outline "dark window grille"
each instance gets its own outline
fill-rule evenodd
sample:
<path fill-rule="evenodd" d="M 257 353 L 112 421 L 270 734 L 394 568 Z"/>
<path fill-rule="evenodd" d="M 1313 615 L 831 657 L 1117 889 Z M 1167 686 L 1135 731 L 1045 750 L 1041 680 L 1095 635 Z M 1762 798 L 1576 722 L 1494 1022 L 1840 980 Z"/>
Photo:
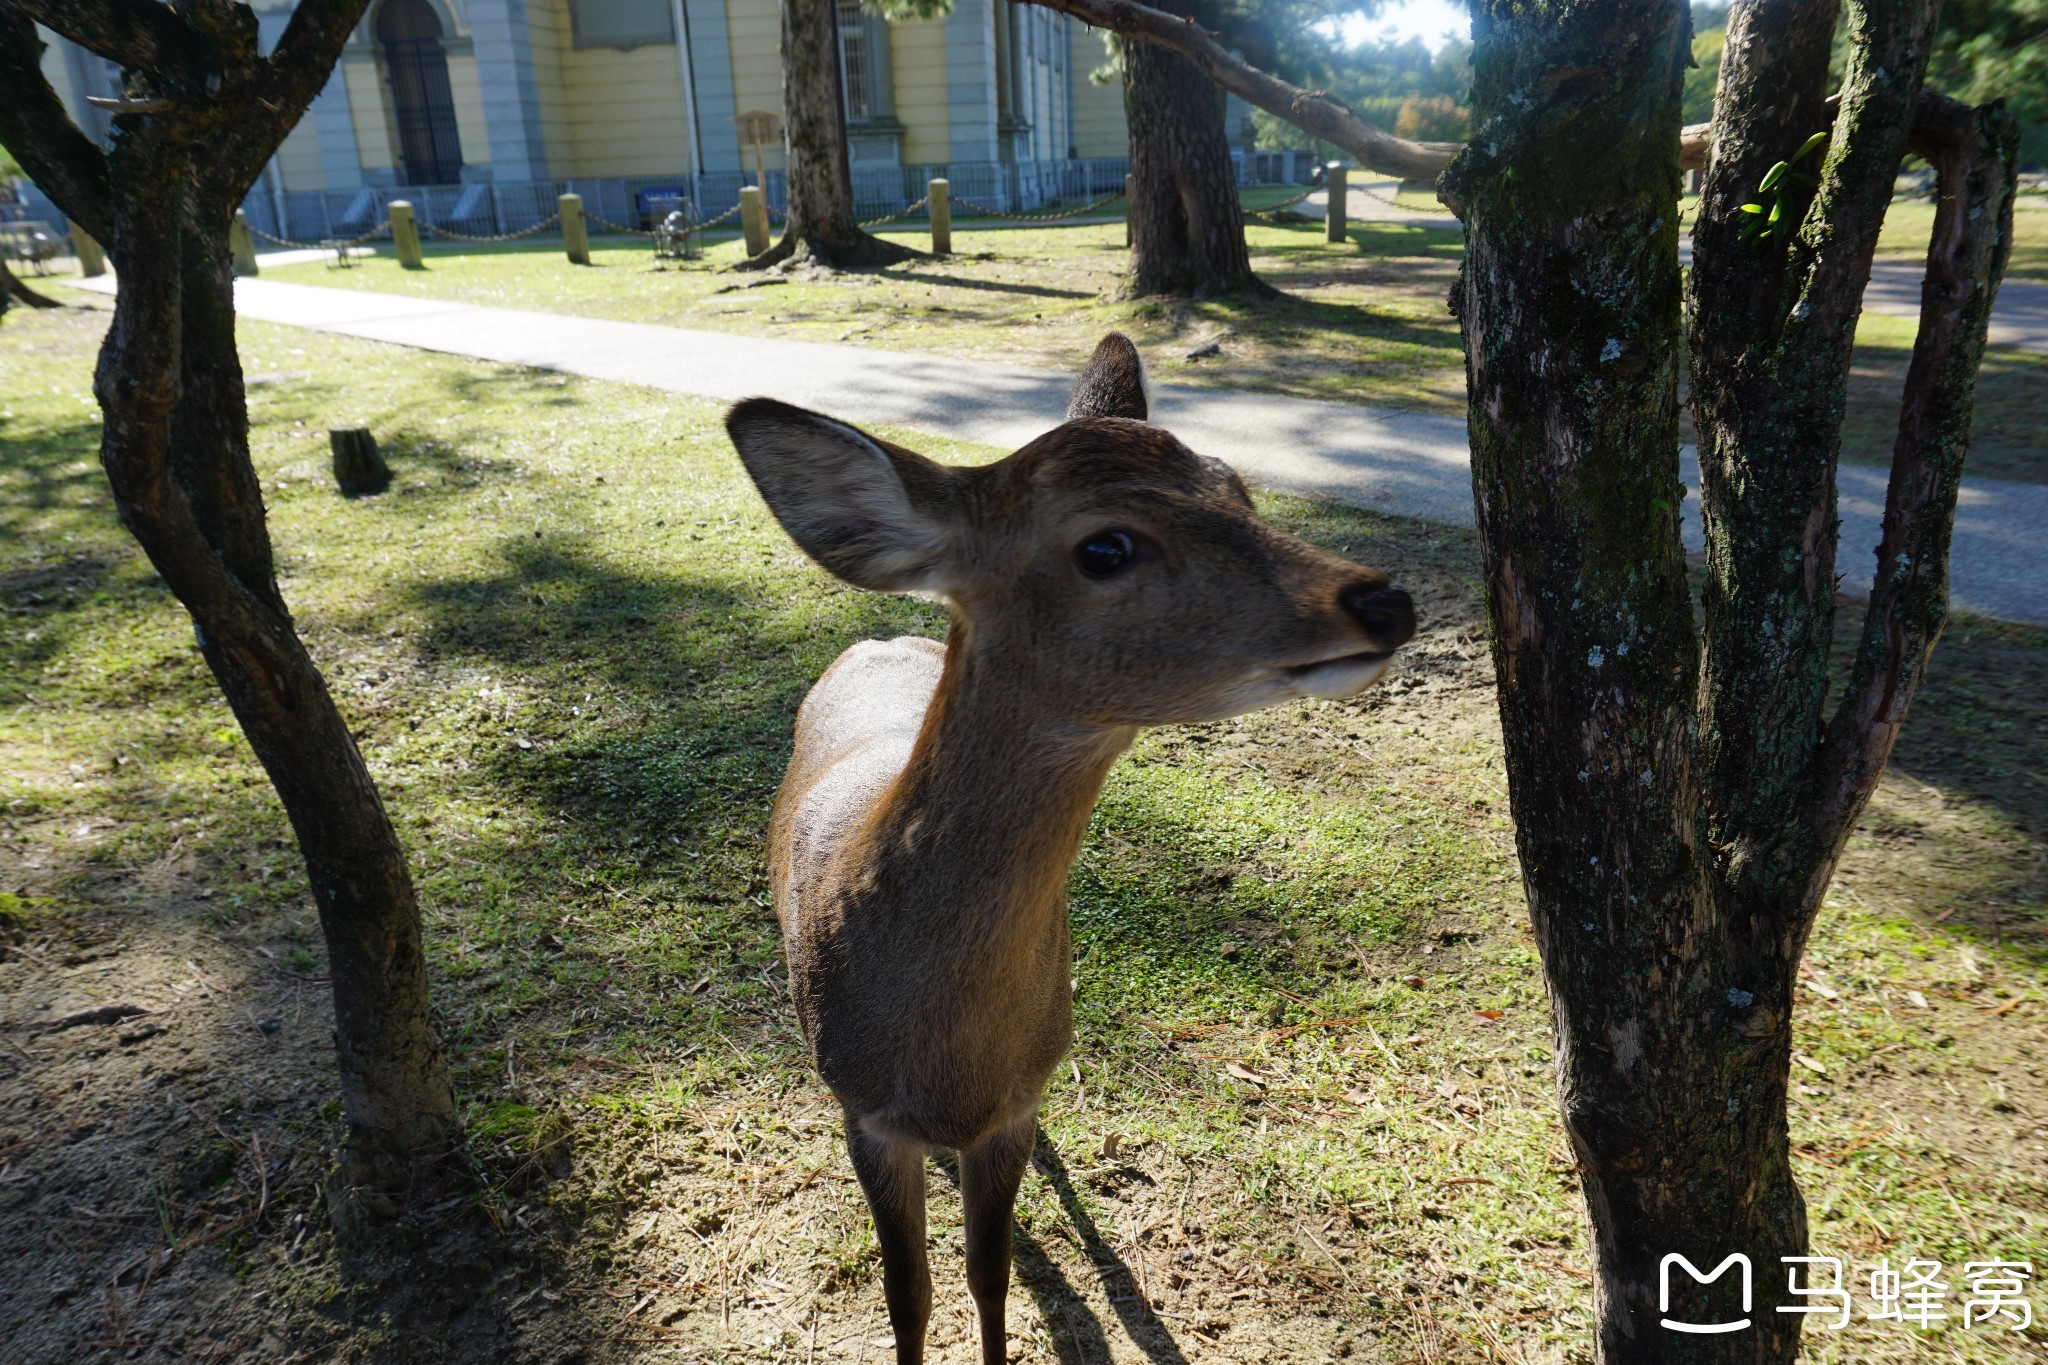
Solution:
<path fill-rule="evenodd" d="M 426 0 L 385 0 L 378 14 L 377 33 L 382 45 L 406 183 L 414 185 L 445 184 L 459 182 L 462 158 L 440 20 Z"/>
<path fill-rule="evenodd" d="M 837 12 L 843 89 L 848 124 L 868 123 L 873 118 L 874 98 L 874 47 L 861 6 L 857 3 L 839 3 Z"/>

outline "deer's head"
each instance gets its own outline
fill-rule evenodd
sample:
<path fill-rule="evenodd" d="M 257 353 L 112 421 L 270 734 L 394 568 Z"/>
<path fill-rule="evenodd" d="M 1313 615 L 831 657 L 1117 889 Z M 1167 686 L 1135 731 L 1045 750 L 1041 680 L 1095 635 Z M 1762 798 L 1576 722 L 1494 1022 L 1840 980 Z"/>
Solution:
<path fill-rule="evenodd" d="M 1102 341 L 1077 387 L 1065 423 L 999 462 L 949 468 L 817 413 L 767 399 L 743 400 L 727 416 L 729 435 L 775 516 L 801 547 L 833 574 L 869 590 L 938 593 L 950 603 L 975 656 L 1012 674 L 1021 703 L 1050 716 L 1095 723 L 1152 725 L 1223 718 L 1299 696 L 1345 697 L 1373 683 L 1415 630 L 1411 599 L 1385 575 L 1317 548 L 1259 517 L 1239 476 L 1150 423 L 1141 361 L 1129 340 L 1113 333 Z"/>

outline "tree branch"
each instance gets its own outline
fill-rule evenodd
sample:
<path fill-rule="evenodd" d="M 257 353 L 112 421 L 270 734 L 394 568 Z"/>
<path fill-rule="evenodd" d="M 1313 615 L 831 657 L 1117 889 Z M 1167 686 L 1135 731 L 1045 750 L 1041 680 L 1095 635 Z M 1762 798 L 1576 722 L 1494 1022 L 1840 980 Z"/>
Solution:
<path fill-rule="evenodd" d="M 253 108 L 226 129 L 210 179 L 224 187 L 237 203 L 333 73 L 342 49 L 367 7 L 368 0 L 304 0 L 294 10 L 284 33 L 268 58 L 262 59 Z M 254 31 L 248 48 L 254 57 Z"/>
<path fill-rule="evenodd" d="M 1198 24 L 1128 0 L 1027 0 L 1129 38 L 1141 40 L 1177 53 L 1226 90 L 1318 137 L 1342 148 L 1366 168 L 1406 179 L 1434 180 L 1461 149 L 1461 143 L 1417 143 L 1391 135 L 1365 121 L 1345 103 L 1325 93 L 1305 91 L 1253 67 L 1229 52 Z"/>
<path fill-rule="evenodd" d="M 296 9 L 268 60 L 269 71 L 263 83 L 263 100 L 286 116 L 283 126 L 289 130 L 331 77 L 342 50 L 367 8 L 368 0 L 303 0 Z"/>
<path fill-rule="evenodd" d="M 1946 97 L 1922 97 L 1918 111 L 1919 150 L 1937 169 L 1938 201 L 1923 290 L 1921 314 L 1893 458 L 1877 566 L 1857 656 L 1846 691 L 1827 732 L 1812 826 L 1822 846 L 1839 851 L 1876 786 L 1948 613 L 1948 557 L 1972 414 L 1975 385 L 1993 305 L 2011 245 L 2019 128 L 2000 102 L 1974 109 Z"/>
<path fill-rule="evenodd" d="M 5 5 L 85 48 L 116 63 L 183 86 L 203 87 L 205 72 L 217 66 L 210 46 L 178 17 L 170 6 L 151 0 L 5 0 Z"/>
<path fill-rule="evenodd" d="M 38 186 L 51 196 L 65 215 L 102 243 L 110 240 L 113 215 L 106 155 L 71 120 L 39 67 L 43 46 L 30 19 L 10 8 L 11 0 L 0 0 L 0 144 L 6 147 Z"/>

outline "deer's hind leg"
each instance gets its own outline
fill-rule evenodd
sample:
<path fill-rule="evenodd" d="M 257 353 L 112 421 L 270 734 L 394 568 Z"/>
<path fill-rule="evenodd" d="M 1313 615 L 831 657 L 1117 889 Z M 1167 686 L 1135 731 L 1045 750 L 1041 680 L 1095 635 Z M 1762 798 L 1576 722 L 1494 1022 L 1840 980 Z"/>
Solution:
<path fill-rule="evenodd" d="M 873 1218 L 883 1265 L 884 1294 L 895 1343 L 897 1365 L 921 1365 L 932 1297 L 926 1247 L 925 1147 L 868 1131 L 854 1115 L 848 1113 L 846 1128 L 848 1150 Z"/>
<path fill-rule="evenodd" d="M 1036 1106 L 961 1153 L 960 1165 L 968 1283 L 978 1309 L 983 1365 L 1006 1365 L 1006 1303 L 1011 1271 L 1012 1220 L 1015 1197 L 1036 1140 Z"/>

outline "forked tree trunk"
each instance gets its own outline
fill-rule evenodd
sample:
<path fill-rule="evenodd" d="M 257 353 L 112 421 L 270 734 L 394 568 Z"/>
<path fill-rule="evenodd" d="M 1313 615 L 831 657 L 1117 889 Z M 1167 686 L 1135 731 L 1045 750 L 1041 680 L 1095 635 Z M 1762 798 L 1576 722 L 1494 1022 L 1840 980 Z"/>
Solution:
<path fill-rule="evenodd" d="M 418 908 L 403 853 L 360 752 L 294 626 L 276 583 L 260 485 L 249 456 L 247 411 L 236 342 L 228 224 L 251 181 L 325 78 L 363 8 L 362 0 L 303 0 L 267 66 L 258 65 L 254 28 L 227 19 L 203 30 L 186 28 L 178 10 L 77 4 L 37 12 L 100 54 L 119 60 L 158 92 L 137 102 L 149 111 L 120 114 L 110 150 L 101 151 L 71 124 L 37 67 L 41 43 L 13 0 L 0 0 L 0 140 L 113 259 L 121 283 L 94 382 L 105 419 L 100 450 L 120 517 L 194 622 L 200 648 L 292 821 L 328 947 L 350 1181 L 402 1189 L 421 1163 L 443 1156 L 455 1123 L 453 1091 L 429 1008 Z M 196 24 L 222 17 L 196 9 Z"/>
<path fill-rule="evenodd" d="M 787 222 L 782 237 L 766 251 L 744 263 L 747 268 L 760 268 L 804 257 L 833 267 L 873 267 L 915 258 L 920 252 L 874 236 L 860 227 L 855 215 L 840 66 L 836 0 L 781 0 L 782 59 L 787 158 Z"/>
<path fill-rule="evenodd" d="M 1255 287 L 1245 240 L 1242 214 L 1226 135 L 1224 92 L 1183 57 L 1140 41 L 1123 44 L 1124 96 L 1130 139 L 1132 189 L 1130 206 L 1132 259 L 1128 290 L 1132 296 L 1167 295 L 1203 297 Z M 1184 16 L 1192 11 L 1182 0 L 1169 0 L 1158 7 Z"/>
<path fill-rule="evenodd" d="M 1806 1212 L 1790 1168 L 1785 1110 L 1796 966 L 1839 852 L 1875 783 L 1946 610 L 1945 560 L 1975 372 L 2010 225 L 2013 143 L 2002 113 L 1953 109 L 1936 252 L 1895 463 L 1881 570 L 1861 659 L 1832 718 L 1826 714 L 1834 580 L 1834 475 L 1853 326 L 1892 179 L 1915 121 L 1934 0 L 1867 4 L 1837 109 L 1825 105 L 1831 4 L 1752 0 L 1733 17 L 1695 256 L 1692 357 L 1709 547 L 1705 629 L 1695 630 L 1679 536 L 1677 207 L 1680 92 L 1690 25 L 1677 0 L 1489 0 L 1475 12 L 1475 139 L 1442 183 L 1466 225 L 1468 254 L 1455 300 L 1466 337 L 1475 494 L 1517 841 L 1553 1004 L 1562 1107 L 1596 1234 L 1599 1355 L 1606 1362 L 1781 1362 L 1794 1358 L 1801 1321 L 1782 1258 L 1807 1252 Z M 1768 168 L 1831 123 L 1834 135 L 1818 193 L 1791 196 L 1784 235 L 1749 241 L 1737 229 Z M 1709 1275 L 1736 1254 L 1748 1257 L 1754 1297 L 1744 1312 L 1737 1266 L 1703 1288 L 1670 1255 Z M 1675 1331 L 1659 1303 L 1668 1273 L 1674 1323 L 1748 1325 L 1722 1334 Z"/>

